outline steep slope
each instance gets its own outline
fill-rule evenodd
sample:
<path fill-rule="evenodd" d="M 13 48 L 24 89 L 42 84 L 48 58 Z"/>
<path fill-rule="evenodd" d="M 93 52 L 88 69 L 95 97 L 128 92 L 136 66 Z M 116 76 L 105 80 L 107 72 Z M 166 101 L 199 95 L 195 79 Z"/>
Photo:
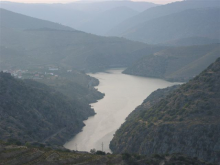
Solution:
<path fill-rule="evenodd" d="M 198 74 L 216 60 L 220 55 L 220 44 L 213 44 L 211 45 L 192 46 L 184 47 L 178 47 L 170 48 L 157 52 L 152 55 L 148 55 L 142 58 L 126 69 L 123 73 L 128 74 L 150 77 L 154 77 L 166 79 L 172 81 L 186 81 L 192 78 Z"/>
<path fill-rule="evenodd" d="M 64 95 L 49 87 L 43 84 L 30 80 L 19 80 L 14 78 L 8 73 L 0 72 L 0 119 L 1 117 L 0 124 L 0 139 L 5 140 L 12 139 L 16 139 L 24 143 L 27 141 L 30 142 L 35 142 L 55 144 L 61 145 L 71 138 L 81 130 L 84 125 L 83 120 L 87 119 L 89 116 L 94 115 L 94 110 L 86 103 L 80 102 L 76 99 L 70 99 Z M 75 96 L 79 93 L 75 92 Z"/>
<path fill-rule="evenodd" d="M 108 34 L 112 36 L 121 36 L 125 35 L 130 32 L 132 32 L 131 29 L 136 26 L 140 25 L 147 22 L 148 21 L 161 17 L 176 13 L 181 12 L 188 9 L 206 8 L 209 7 L 220 7 L 220 4 L 218 0 L 201 1 L 195 0 L 191 0 L 193 1 L 184 1 L 171 3 L 166 5 L 158 6 L 148 9 L 141 13 L 121 23 L 110 31 Z"/>
<path fill-rule="evenodd" d="M 1 24 L 1 56 L 0 60 L 2 68 L 9 67 L 15 67 L 19 68 L 30 67 L 38 65 L 53 64 L 59 64 L 60 66 L 80 69 L 88 71 L 98 71 L 112 67 L 123 67 L 127 66 L 139 58 L 140 56 L 132 52 L 148 47 L 150 52 L 157 52 L 159 47 L 150 46 L 142 43 L 130 41 L 125 39 L 113 37 L 101 37 L 74 30 L 59 30 L 52 28 L 35 28 L 29 29 L 29 25 L 25 28 L 29 30 L 20 30 L 14 26 L 10 26 L 4 20 Z M 23 16 L 15 13 L 11 13 L 9 12 L 3 12 L 0 19 L 7 20 L 7 13 L 13 14 L 15 18 Z M 26 17 L 18 20 L 14 24 L 26 22 Z M 15 52 L 12 54 L 9 52 Z"/>
<path fill-rule="evenodd" d="M 220 82 L 220 57 L 217 60 L 198 76 L 189 82 L 179 87 L 179 88 L 167 95 L 161 95 L 160 91 L 156 92 L 160 99 L 154 101 L 152 95 L 128 117 L 126 121 L 116 133 L 110 145 L 110 147 L 114 153 L 123 153 L 121 152 L 136 153 L 150 155 L 154 153 L 160 154 L 171 153 L 181 153 L 209 161 L 219 163 L 220 161 L 220 149 L 219 151 L 220 143 L 220 123 L 219 119 L 220 115 Z M 166 88 L 162 93 L 167 90 Z"/>
<path fill-rule="evenodd" d="M 174 40 L 185 38 L 196 37 L 205 37 L 213 39 L 220 39 L 220 17 L 219 19 L 220 12 L 220 8 L 203 8 L 201 9 L 193 9 L 187 10 L 177 13 L 172 14 L 167 16 L 160 17 L 150 21 L 148 21 L 132 28 L 131 30 L 122 36 L 124 37 L 133 40 L 139 41 L 151 44 L 155 44 L 167 42 Z"/>
<path fill-rule="evenodd" d="M 30 164 L 35 165 L 44 164 L 57 165 L 61 164 L 94 165 L 102 165 L 107 164 L 107 165 L 111 164 L 118 165 L 142 165 L 146 164 L 153 165 L 157 165 L 162 164 L 166 162 L 166 165 L 171 165 L 176 164 L 180 165 L 185 164 L 192 164 L 207 165 L 209 164 L 202 161 L 179 154 L 174 154 L 165 156 L 163 155 L 155 155 L 151 157 L 148 157 L 140 155 L 128 155 L 130 154 L 114 155 L 110 154 L 104 155 L 98 155 L 98 151 L 96 154 L 82 153 L 74 151 L 71 152 L 67 150 L 54 150 L 47 148 L 39 148 L 33 147 L 19 146 L 7 144 L 3 142 L 0 142 L 0 158 L 2 164 L 12 165 L 16 163 L 17 165 Z"/>

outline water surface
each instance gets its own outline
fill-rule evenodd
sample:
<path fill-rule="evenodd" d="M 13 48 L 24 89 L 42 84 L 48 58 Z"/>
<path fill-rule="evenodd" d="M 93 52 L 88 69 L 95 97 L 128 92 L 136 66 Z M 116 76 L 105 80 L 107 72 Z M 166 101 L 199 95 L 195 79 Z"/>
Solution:
<path fill-rule="evenodd" d="M 94 148 L 97 150 L 102 150 L 102 142 L 103 144 L 103 150 L 110 153 L 109 144 L 115 132 L 121 125 L 125 120 L 125 119 L 136 107 L 142 103 L 144 99 L 157 89 L 166 87 L 174 85 L 175 83 L 168 82 L 160 79 L 148 78 L 134 76 L 122 74 L 122 69 L 113 69 L 107 71 L 88 75 L 99 79 L 100 83 L 97 88 L 100 92 L 105 93 L 105 97 L 96 103 L 91 104 L 97 114 L 84 121 L 85 125 L 86 125 L 81 132 L 74 137 L 71 141 L 67 142 L 64 146 L 65 147 L 72 150 L 87 151 Z"/>

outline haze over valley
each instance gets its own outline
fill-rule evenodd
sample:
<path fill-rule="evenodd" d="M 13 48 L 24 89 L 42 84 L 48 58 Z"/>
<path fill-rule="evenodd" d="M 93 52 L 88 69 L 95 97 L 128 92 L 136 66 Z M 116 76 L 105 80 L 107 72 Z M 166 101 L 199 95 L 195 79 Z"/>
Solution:
<path fill-rule="evenodd" d="M 0 164 L 12 165 L 35 164 L 67 164 L 102 165 L 107 164 L 130 165 L 179 165 L 183 164 L 220 165 L 220 90 L 220 0 L 188 0 L 159 3 L 159 1 L 110 1 L 100 1 L 57 3 L 31 3 L 0 1 Z"/>

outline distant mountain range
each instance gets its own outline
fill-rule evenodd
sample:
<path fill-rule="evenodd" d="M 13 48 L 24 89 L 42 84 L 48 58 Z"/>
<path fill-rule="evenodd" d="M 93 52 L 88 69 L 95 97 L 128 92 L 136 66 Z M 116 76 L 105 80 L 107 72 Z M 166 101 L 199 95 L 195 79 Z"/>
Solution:
<path fill-rule="evenodd" d="M 102 71 L 108 68 L 115 67 L 128 67 L 123 73 L 135 75 L 161 78 L 173 81 L 186 81 L 195 76 L 213 62 L 219 57 L 219 44 L 204 45 L 198 46 L 179 47 L 171 48 L 164 46 L 153 46 L 138 42 L 130 41 L 122 38 L 112 37 L 102 37 L 82 32 L 63 25 L 26 16 L 8 11 L 4 9 L 0 9 L 1 15 L 1 41 L 0 45 L 1 55 L 0 63 L 2 68 L 9 68 L 13 67 L 20 68 L 32 68 L 39 65 L 54 64 L 67 68 L 74 68 L 87 71 Z M 197 44 L 199 42 L 204 43 L 214 42 L 217 40 L 209 40 L 199 37 L 194 39 Z M 188 39 L 182 39 L 181 44 L 185 43 L 189 43 Z M 216 10 L 210 9 L 212 11 Z"/>
<path fill-rule="evenodd" d="M 195 1 L 185 1 L 172 3 L 165 5 L 155 7 L 148 9 L 133 17 L 128 19 L 117 26 L 111 30 L 108 34 L 115 36 L 123 36 L 123 37 L 152 44 L 152 43 L 156 44 L 184 38 L 199 37 L 205 37 L 213 39 L 219 39 L 220 35 L 219 28 L 219 23 L 220 21 L 219 16 L 219 12 L 220 4 L 218 0 L 200 1 L 193 0 Z"/>
<path fill-rule="evenodd" d="M 220 17 L 219 19 L 220 11 L 220 7 L 218 8 L 209 8 L 195 9 L 191 9 L 165 16 L 148 21 L 131 29 L 127 32 L 123 34 L 123 37 L 133 40 L 139 41 L 152 44 L 159 44 L 169 42 L 173 40 L 176 40 L 184 38 L 199 37 L 204 37 L 214 39 L 220 39 Z"/>
<path fill-rule="evenodd" d="M 126 121 L 116 133 L 110 145 L 111 150 L 115 153 L 135 153 L 147 155 L 151 155 L 155 153 L 160 154 L 180 153 L 208 161 L 218 163 L 220 162 L 219 152 L 220 122 L 219 118 L 220 114 L 220 65 L 220 57 L 204 71 L 189 82 L 178 87 L 173 87 L 155 91 L 145 101 L 130 114 Z"/>
<path fill-rule="evenodd" d="M 26 15 L 46 20 L 58 23 L 69 26 L 75 29 L 81 30 L 86 32 L 100 35 L 104 35 L 108 31 L 119 23 L 151 7 L 157 6 L 155 4 L 146 2 L 119 1 L 106 1 L 104 2 L 87 2 L 85 3 L 81 2 L 77 2 L 65 4 L 30 4 L 20 3 L 4 2 L 0 2 L 2 8 L 9 10 Z"/>
<path fill-rule="evenodd" d="M 184 1 L 171 3 L 164 5 L 156 5 L 152 3 L 144 2 L 120 1 L 91 2 L 85 3 L 81 3 L 77 2 L 68 4 L 26 4 L 22 3 L 0 2 L 2 8 L 30 16 L 58 23 L 68 26 L 81 31 L 98 35 L 123 37 L 128 39 L 151 44 L 155 44 L 177 46 L 196 45 L 216 43 L 220 43 L 220 35 L 219 28 L 220 20 L 218 16 L 220 13 L 220 4 L 218 0 L 201 1 L 195 0 L 191 0 L 189 1 Z"/>
<path fill-rule="evenodd" d="M 19 30 L 23 31 L 24 30 L 28 30 L 33 29 L 31 30 L 38 29 L 44 29 L 42 28 L 48 29 L 65 30 L 75 30 L 71 28 L 66 26 L 61 25 L 57 23 L 52 22 L 39 19 L 31 17 L 26 16 L 21 14 L 19 14 L 0 8 L 0 12 L 1 16 L 0 21 L 1 19 L 1 28 L 7 28 Z"/>
<path fill-rule="evenodd" d="M 52 64 L 58 64 L 64 67 L 75 68 L 88 71 L 98 71 L 113 67 L 126 67 L 136 60 L 140 58 L 139 54 L 132 53 L 136 51 L 144 48 L 148 50 L 150 54 L 162 49 L 161 47 L 147 45 L 139 42 L 135 42 L 120 38 L 114 37 L 101 37 L 89 34 L 69 28 L 68 27 L 26 16 L 8 11 L 4 9 L 0 9 L 1 15 L 1 56 L 0 62 L 2 68 L 18 67 L 23 68 L 33 67 L 37 65 Z"/>
<path fill-rule="evenodd" d="M 113 9 L 105 11 L 99 14 L 93 19 L 89 21 L 88 21 L 82 25 L 78 26 L 77 29 L 94 34 L 101 35 L 106 35 L 107 32 L 123 21 L 137 14 L 138 14 L 138 12 L 127 7 L 122 6 L 122 7 L 113 8 Z"/>

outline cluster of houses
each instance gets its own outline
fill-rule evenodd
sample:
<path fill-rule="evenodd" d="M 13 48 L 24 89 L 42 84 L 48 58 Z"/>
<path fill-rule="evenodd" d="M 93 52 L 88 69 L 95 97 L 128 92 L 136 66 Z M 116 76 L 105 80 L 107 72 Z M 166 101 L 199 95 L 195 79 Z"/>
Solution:
<path fill-rule="evenodd" d="M 58 77 L 58 75 L 54 73 L 53 72 L 53 71 L 57 71 L 59 69 L 49 68 L 47 72 L 33 71 L 23 70 L 19 69 L 13 70 L 3 70 L 3 72 L 10 73 L 13 77 L 21 79 L 54 79 Z"/>
<path fill-rule="evenodd" d="M 22 76 L 23 74 L 28 72 L 28 70 L 21 70 L 19 69 L 13 70 L 9 69 L 11 70 L 3 70 L 4 73 L 9 73 L 14 77 L 18 78 L 22 78 Z"/>

